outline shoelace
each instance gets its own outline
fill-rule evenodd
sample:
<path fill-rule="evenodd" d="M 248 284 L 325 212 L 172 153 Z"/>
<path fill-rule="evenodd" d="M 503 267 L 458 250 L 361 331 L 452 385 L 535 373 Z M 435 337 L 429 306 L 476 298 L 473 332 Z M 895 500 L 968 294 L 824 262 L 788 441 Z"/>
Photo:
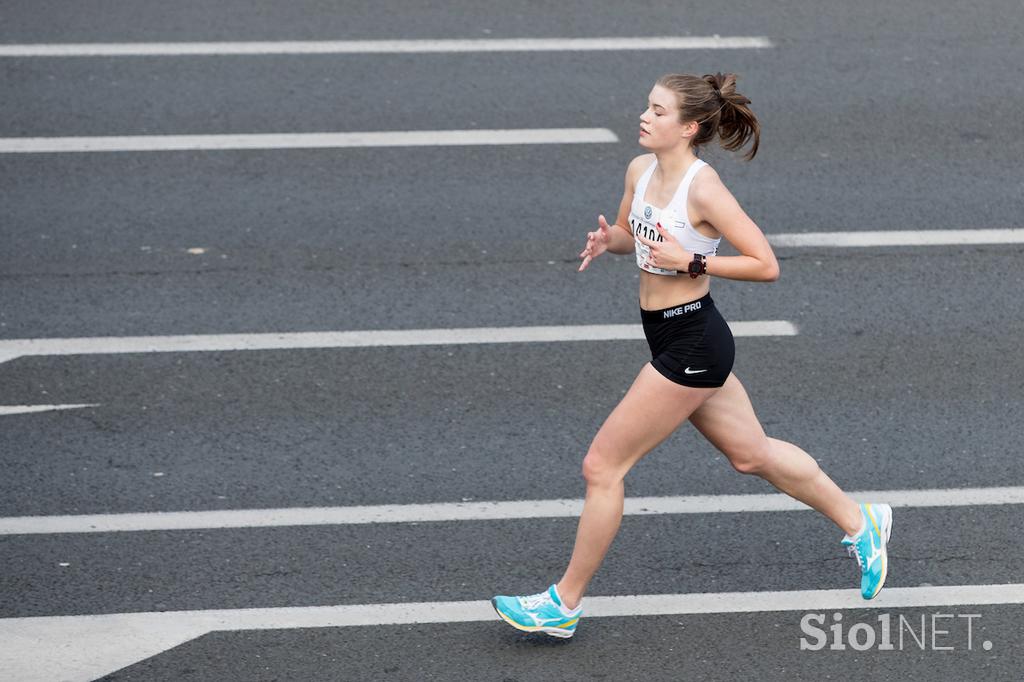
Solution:
<path fill-rule="evenodd" d="M 849 555 L 855 557 L 862 571 L 866 571 L 867 569 L 866 563 L 860 552 L 858 547 L 856 543 L 847 546 L 847 550 Z"/>
<path fill-rule="evenodd" d="M 525 609 L 534 609 L 539 607 L 545 603 L 549 598 L 547 592 L 542 592 L 537 594 L 525 596 L 519 598 L 520 602 Z"/>

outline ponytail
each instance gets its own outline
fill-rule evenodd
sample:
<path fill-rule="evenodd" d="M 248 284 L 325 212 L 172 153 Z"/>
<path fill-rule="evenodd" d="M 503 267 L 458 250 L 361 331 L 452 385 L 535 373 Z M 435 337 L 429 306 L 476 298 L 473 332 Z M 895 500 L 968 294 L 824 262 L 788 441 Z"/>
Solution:
<path fill-rule="evenodd" d="M 736 91 L 737 75 L 717 73 L 699 77 L 688 74 L 668 74 L 658 79 L 657 83 L 675 92 L 680 108 L 680 122 L 696 121 L 700 127 L 692 142 L 695 149 L 714 140 L 717 135 L 722 148 L 731 151 L 738 151 L 752 140 L 752 145 L 744 157 L 748 162 L 755 156 L 759 146 L 760 124 L 749 106 L 751 100 Z"/>

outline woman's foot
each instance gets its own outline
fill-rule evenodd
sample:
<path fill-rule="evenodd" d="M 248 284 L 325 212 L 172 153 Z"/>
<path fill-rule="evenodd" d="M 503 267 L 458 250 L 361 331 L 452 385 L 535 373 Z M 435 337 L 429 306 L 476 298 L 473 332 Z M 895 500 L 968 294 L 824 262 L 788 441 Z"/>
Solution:
<path fill-rule="evenodd" d="M 873 599 L 879 592 L 884 584 L 887 574 L 887 543 L 891 534 L 892 520 L 892 510 L 889 504 L 861 504 L 860 508 L 864 519 L 864 525 L 861 531 L 852 537 L 848 535 L 842 539 L 842 544 L 847 547 L 848 553 L 856 558 L 862 572 L 861 585 L 861 594 L 864 599 Z"/>
<path fill-rule="evenodd" d="M 541 632 L 548 635 L 561 638 L 568 638 L 573 636 L 582 612 L 582 604 L 571 610 L 565 607 L 557 592 L 556 586 L 552 584 L 547 591 L 527 596 L 497 596 L 491 599 L 491 603 L 500 617 L 517 629 L 528 632 Z"/>

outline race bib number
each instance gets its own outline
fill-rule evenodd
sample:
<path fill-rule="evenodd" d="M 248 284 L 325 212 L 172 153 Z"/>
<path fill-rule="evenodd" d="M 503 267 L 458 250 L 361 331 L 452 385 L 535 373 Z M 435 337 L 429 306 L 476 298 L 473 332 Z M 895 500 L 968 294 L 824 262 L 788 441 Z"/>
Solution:
<path fill-rule="evenodd" d="M 656 228 L 656 223 L 661 220 L 663 226 L 670 230 L 675 227 L 675 219 L 671 211 L 660 212 L 649 206 L 645 206 L 643 218 L 631 212 L 629 221 L 635 244 L 636 263 L 638 267 L 647 272 L 664 275 L 677 275 L 676 271 L 656 267 L 649 264 L 650 247 L 640 241 L 641 237 L 654 242 L 664 242 L 663 238 Z M 668 220 L 668 225 L 664 219 Z"/>

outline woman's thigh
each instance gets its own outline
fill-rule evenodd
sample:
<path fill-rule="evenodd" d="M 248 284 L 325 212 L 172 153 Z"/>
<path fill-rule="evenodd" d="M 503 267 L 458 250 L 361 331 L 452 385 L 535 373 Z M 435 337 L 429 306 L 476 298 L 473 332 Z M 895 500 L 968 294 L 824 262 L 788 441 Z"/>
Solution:
<path fill-rule="evenodd" d="M 698 388 L 679 385 L 666 378 L 648 363 L 643 367 L 627 393 L 606 420 L 595 437 L 587 457 L 589 467 L 592 472 L 596 469 L 614 479 L 623 477 L 636 462 L 670 435 L 703 403 L 716 393 L 717 388 Z"/>
<path fill-rule="evenodd" d="M 756 457 L 762 449 L 768 447 L 768 440 L 744 388 L 734 374 L 730 374 L 721 389 L 696 409 L 690 416 L 690 421 L 705 438 L 730 459 L 734 465 L 741 463 L 741 459 Z"/>

